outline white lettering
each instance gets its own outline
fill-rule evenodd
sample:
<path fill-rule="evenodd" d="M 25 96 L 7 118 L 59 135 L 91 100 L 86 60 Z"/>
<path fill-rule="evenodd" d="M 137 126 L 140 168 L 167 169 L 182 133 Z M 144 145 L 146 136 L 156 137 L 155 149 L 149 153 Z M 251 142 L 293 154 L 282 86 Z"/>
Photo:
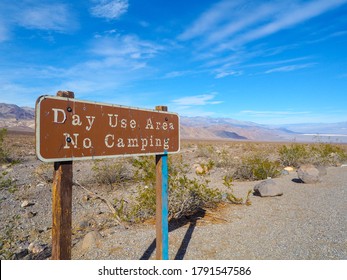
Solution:
<path fill-rule="evenodd" d="M 82 125 L 82 121 L 81 123 L 79 115 L 76 114 L 72 116 L 72 125 L 75 126 L 80 126 Z"/>
<path fill-rule="evenodd" d="M 169 148 L 169 138 L 165 138 L 167 139 L 164 139 L 164 150 L 168 150 Z"/>
<path fill-rule="evenodd" d="M 85 138 L 83 141 L 83 147 L 87 149 L 92 147 L 92 143 L 90 138 Z"/>
<path fill-rule="evenodd" d="M 147 124 L 145 128 L 146 129 L 154 129 L 153 124 L 151 119 L 149 119 L 151 118 L 147 119 Z"/>
<path fill-rule="evenodd" d="M 117 147 L 122 148 L 126 147 L 125 146 L 123 139 L 124 138 L 118 138 L 118 140 Z"/>
<path fill-rule="evenodd" d="M 52 109 L 54 113 L 54 118 L 53 122 L 55 123 L 59 123 L 61 124 L 65 122 L 66 120 L 66 114 L 64 110 L 55 108 L 52 108 Z M 62 119 L 59 120 L 58 116 L 59 114 L 58 115 L 59 111 L 62 115 Z"/>
<path fill-rule="evenodd" d="M 128 141 L 128 147 L 132 148 L 133 147 L 139 147 L 138 143 L 138 139 L 136 138 L 129 138 Z"/>
<path fill-rule="evenodd" d="M 87 120 L 88 120 L 89 126 L 86 126 L 86 130 L 89 131 L 90 131 L 91 128 L 94 122 L 95 118 L 95 116 L 86 116 Z"/>
<path fill-rule="evenodd" d="M 136 121 L 132 119 L 130 122 L 130 128 L 134 129 L 135 127 L 136 129 Z"/>
<path fill-rule="evenodd" d="M 122 119 L 121 122 L 121 128 L 126 128 L 127 126 L 127 120 L 126 119 Z"/>
<path fill-rule="evenodd" d="M 107 135 L 106 135 L 105 139 L 105 143 L 106 147 L 110 148 L 114 147 L 114 135 L 109 134 Z M 109 139 L 110 137 L 112 141 L 110 144 Z"/>
<path fill-rule="evenodd" d="M 75 148 L 79 147 L 77 146 L 77 142 L 79 134 L 75 133 L 73 134 L 74 138 L 71 137 L 69 133 L 65 133 L 63 134 L 65 137 L 65 146 L 62 148 L 67 149 L 71 148 L 70 147 L 69 144 L 73 145 L 74 149 Z"/>
<path fill-rule="evenodd" d="M 116 114 L 108 114 L 109 118 L 109 123 L 110 127 L 117 127 L 118 121 L 118 115 Z M 114 118 L 114 122 L 112 122 L 112 118 Z"/>
<path fill-rule="evenodd" d="M 142 145 L 141 146 L 141 150 L 143 151 L 147 150 L 144 148 L 146 148 L 148 144 L 148 140 L 145 138 L 141 138 Z"/>

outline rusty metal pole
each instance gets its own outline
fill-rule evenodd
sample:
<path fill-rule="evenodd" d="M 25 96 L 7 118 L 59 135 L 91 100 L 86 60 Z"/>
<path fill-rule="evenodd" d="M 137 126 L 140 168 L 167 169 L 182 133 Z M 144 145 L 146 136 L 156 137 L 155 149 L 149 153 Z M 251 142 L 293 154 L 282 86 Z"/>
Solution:
<path fill-rule="evenodd" d="M 156 155 L 156 260 L 169 260 L 168 251 L 169 244 L 168 237 L 168 171 L 167 158 L 167 154 L 164 150 L 164 154 Z M 159 111 L 168 111 L 167 106 L 156 106 L 155 109 Z"/>
<path fill-rule="evenodd" d="M 71 160 L 66 162 L 54 162 L 54 170 L 52 190 L 52 260 L 71 260 L 72 229 L 72 195 L 73 173 L 73 164 Z M 74 98 L 74 93 L 70 91 L 58 91 L 56 96 Z"/>

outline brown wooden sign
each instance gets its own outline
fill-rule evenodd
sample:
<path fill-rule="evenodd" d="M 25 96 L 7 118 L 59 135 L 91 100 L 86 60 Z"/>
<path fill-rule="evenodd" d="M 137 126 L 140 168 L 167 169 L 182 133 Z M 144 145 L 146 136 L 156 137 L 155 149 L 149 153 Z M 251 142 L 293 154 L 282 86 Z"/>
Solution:
<path fill-rule="evenodd" d="M 180 148 L 179 131 L 179 118 L 177 114 L 161 111 L 140 109 L 121 106 L 83 101 L 69 98 L 48 96 L 41 96 L 36 102 L 36 154 L 39 159 L 46 162 L 65 161 L 102 158 L 131 155 L 160 154 L 178 152 Z"/>

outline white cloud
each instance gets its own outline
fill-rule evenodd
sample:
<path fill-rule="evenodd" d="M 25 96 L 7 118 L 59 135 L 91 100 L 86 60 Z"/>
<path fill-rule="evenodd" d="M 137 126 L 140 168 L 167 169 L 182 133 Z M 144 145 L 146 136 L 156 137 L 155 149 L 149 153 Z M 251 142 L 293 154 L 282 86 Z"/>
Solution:
<path fill-rule="evenodd" d="M 278 72 L 289 72 L 294 71 L 311 67 L 316 64 L 312 63 L 309 63 L 307 64 L 302 64 L 292 65 L 288 65 L 271 69 L 266 71 L 265 73 L 268 74 Z"/>
<path fill-rule="evenodd" d="M 285 1 L 282 6 L 281 12 L 274 14 L 270 22 L 261 25 L 249 31 L 245 30 L 234 39 L 227 43 L 223 44 L 219 47 L 219 50 L 230 49 L 243 45 L 247 43 L 270 35 L 278 32 L 284 29 L 290 28 L 294 26 L 302 23 L 310 19 L 320 15 L 345 3 L 347 3 L 347 0 L 321 0 L 317 1 L 305 2 L 302 3 L 298 2 L 294 2 L 290 5 L 286 7 Z M 254 17 L 253 13 L 251 13 L 250 17 Z"/>
<path fill-rule="evenodd" d="M 67 6 L 63 4 L 45 4 L 37 6 L 29 7 L 18 13 L 17 23 L 22 26 L 26 28 L 31 29 L 50 30 L 62 32 L 67 32 L 76 28 L 76 24 L 72 24 L 71 18 L 73 18 Z"/>
<path fill-rule="evenodd" d="M 123 61 L 125 67 L 129 67 L 133 62 L 146 61 L 154 57 L 161 51 L 164 49 L 162 46 L 149 41 L 142 40 L 134 35 L 124 35 L 116 34 L 112 36 L 99 37 L 94 40 L 92 44 L 91 53 L 107 58 L 108 62 L 113 62 L 117 63 Z"/>
<path fill-rule="evenodd" d="M 225 0 L 216 4 L 210 9 L 204 13 L 188 28 L 181 34 L 180 33 L 179 39 L 184 40 L 188 40 L 205 34 L 205 32 L 212 29 L 216 26 L 222 21 L 229 17 L 228 11 L 239 4 L 240 0 L 236 1 Z"/>
<path fill-rule="evenodd" d="M 215 78 L 217 79 L 224 78 L 230 76 L 238 76 L 242 75 L 242 71 L 236 71 L 230 70 L 232 71 L 222 71 L 216 74 Z"/>
<path fill-rule="evenodd" d="M 210 94 L 205 94 L 192 96 L 188 96 L 173 100 L 172 101 L 175 105 L 186 106 L 196 106 L 213 105 L 222 103 L 224 101 L 214 101 L 213 99 L 215 98 L 216 94 L 217 93 L 212 93 Z"/>
<path fill-rule="evenodd" d="M 0 41 L 4 41 L 9 39 L 12 37 L 11 31 L 17 26 L 28 29 L 40 30 L 64 33 L 70 33 L 78 29 L 79 25 L 74 14 L 70 8 L 70 5 L 58 3 L 53 3 L 46 1 L 8 1 L 4 0 L 4 2 L 0 2 Z"/>
<path fill-rule="evenodd" d="M 113 19 L 117 19 L 122 15 L 126 13 L 129 7 L 128 0 L 95 0 L 97 1 L 93 1 L 97 4 L 95 6 L 91 8 L 91 14 L 96 17 L 104 18 L 112 20 Z"/>
<path fill-rule="evenodd" d="M 264 111 L 248 110 L 244 110 L 240 112 L 242 114 L 255 116 L 259 117 L 260 116 L 267 116 L 265 117 L 272 116 L 280 116 L 299 115 L 306 115 L 311 113 L 308 111 L 269 111 Z"/>

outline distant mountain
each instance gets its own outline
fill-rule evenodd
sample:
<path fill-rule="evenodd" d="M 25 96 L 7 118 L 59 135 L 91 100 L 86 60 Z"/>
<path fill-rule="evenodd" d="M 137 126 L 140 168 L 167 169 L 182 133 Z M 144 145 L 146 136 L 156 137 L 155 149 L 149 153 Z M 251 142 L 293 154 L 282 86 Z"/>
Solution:
<path fill-rule="evenodd" d="M 304 141 L 310 142 L 314 141 L 335 142 L 340 142 L 347 143 L 347 122 L 334 123 L 330 124 L 292 124 L 277 126 L 264 125 L 246 121 L 242 121 L 229 118 L 193 117 L 187 117 L 181 116 L 180 119 L 181 128 L 180 133 L 182 139 L 186 139 L 219 140 L 217 139 L 264 141 Z M 27 107 L 21 107 L 11 104 L 0 103 L 0 128 L 5 127 L 11 130 L 33 132 L 35 127 L 35 109 Z"/>
<path fill-rule="evenodd" d="M 0 103 L 0 118 L 5 119 L 9 119 L 26 120 L 30 120 L 34 119 L 35 113 L 34 109 L 29 107 L 20 107 L 16 105 L 12 104 L 10 104 Z"/>
<path fill-rule="evenodd" d="M 35 109 L 28 107 L 20 107 L 14 104 L 10 104 L 0 103 L 0 127 L 4 127 L 10 130 L 30 132 L 34 132 L 34 127 Z"/>
<path fill-rule="evenodd" d="M 285 127 L 285 128 L 300 134 L 330 134 L 347 135 L 347 122 L 340 122 L 336 123 L 314 123 L 294 124 L 281 125 Z"/>
<path fill-rule="evenodd" d="M 193 117 L 180 117 L 181 125 L 181 137 L 188 139 L 223 139 L 244 140 L 246 139 L 255 141 L 260 140 L 275 141 L 288 140 L 292 135 L 292 131 L 284 131 L 283 129 L 273 128 L 251 122 L 241 121 L 229 118 Z"/>

